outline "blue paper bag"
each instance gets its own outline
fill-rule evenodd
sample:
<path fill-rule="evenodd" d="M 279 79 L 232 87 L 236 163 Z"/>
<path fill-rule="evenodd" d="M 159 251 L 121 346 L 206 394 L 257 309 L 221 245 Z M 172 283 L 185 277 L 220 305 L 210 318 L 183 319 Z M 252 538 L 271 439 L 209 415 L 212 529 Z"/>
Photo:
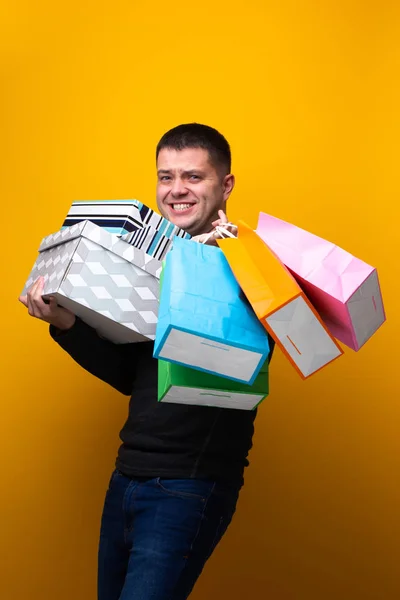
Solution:
<path fill-rule="evenodd" d="M 252 385 L 269 354 L 268 335 L 242 293 L 225 257 L 219 248 L 205 245 L 176 237 L 171 250 L 165 260 L 154 351 L 154 357 Z"/>

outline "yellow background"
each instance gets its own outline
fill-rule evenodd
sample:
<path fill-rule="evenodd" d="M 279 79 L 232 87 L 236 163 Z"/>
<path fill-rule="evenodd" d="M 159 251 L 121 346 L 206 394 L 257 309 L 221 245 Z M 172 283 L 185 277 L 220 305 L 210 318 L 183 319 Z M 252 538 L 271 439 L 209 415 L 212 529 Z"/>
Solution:
<path fill-rule="evenodd" d="M 0 597 L 5 600 L 94 600 L 98 526 L 104 494 L 118 445 L 118 432 L 127 414 L 127 399 L 85 373 L 51 341 L 45 324 L 30 318 L 17 299 L 32 266 L 41 237 L 59 228 L 72 200 L 137 198 L 154 206 L 154 148 L 162 133 L 176 124 L 194 120 L 218 127 L 231 141 L 237 185 L 229 205 L 230 218 L 242 217 L 254 226 L 260 208 L 291 221 L 337 243 L 378 268 L 389 320 L 359 353 L 347 351 L 342 358 L 304 383 L 279 351 L 273 359 L 270 396 L 260 408 L 250 466 L 234 523 L 198 583 L 192 599 L 351 600 L 393 600 L 400 597 L 400 473 L 399 308 L 399 111 L 400 11 L 396 0 L 313 0 L 274 2 L 270 0 L 181 2 L 73 1 L 66 3 L 21 1 L 0 4 L 0 100 L 2 240 L 1 472 Z"/>

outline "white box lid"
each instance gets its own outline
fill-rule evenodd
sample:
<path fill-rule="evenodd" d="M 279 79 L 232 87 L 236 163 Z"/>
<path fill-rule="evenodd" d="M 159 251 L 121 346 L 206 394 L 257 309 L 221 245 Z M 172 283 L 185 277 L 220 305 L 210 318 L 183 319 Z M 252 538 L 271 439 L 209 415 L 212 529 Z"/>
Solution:
<path fill-rule="evenodd" d="M 80 237 L 84 237 L 96 243 L 105 249 L 110 251 L 158 278 L 161 274 L 162 262 L 150 256 L 140 249 L 136 248 L 100 227 L 87 220 L 58 231 L 43 238 L 39 247 L 39 253 L 56 246 Z"/>

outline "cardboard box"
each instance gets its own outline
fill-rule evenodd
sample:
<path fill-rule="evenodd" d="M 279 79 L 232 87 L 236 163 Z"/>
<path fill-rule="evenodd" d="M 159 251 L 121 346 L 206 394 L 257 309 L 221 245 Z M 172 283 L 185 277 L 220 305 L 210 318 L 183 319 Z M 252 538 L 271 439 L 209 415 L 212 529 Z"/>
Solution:
<path fill-rule="evenodd" d="M 62 228 L 74 225 L 86 220 L 90 221 L 109 232 L 120 237 L 124 241 L 133 246 L 142 249 L 150 256 L 159 260 L 163 259 L 172 247 L 173 240 L 175 236 L 188 239 L 191 237 L 188 233 L 176 226 L 153 210 L 137 200 L 76 201 L 72 204 Z"/>
<path fill-rule="evenodd" d="M 39 255 L 26 283 L 22 295 L 26 292 L 39 275 L 45 278 L 44 298 L 54 295 L 60 305 L 68 309 L 94 328 L 104 337 L 116 343 L 140 342 L 155 338 L 158 309 L 159 287 L 159 277 L 161 270 L 161 263 L 89 221 L 85 221 L 45 237 L 39 248 Z"/>
<path fill-rule="evenodd" d="M 74 201 L 69 211 L 61 229 L 75 225 L 83 221 L 88 220 L 100 227 L 113 234 L 121 236 L 132 232 L 143 227 L 142 218 L 140 212 L 141 203 L 136 200 L 108 200 L 104 201 Z"/>

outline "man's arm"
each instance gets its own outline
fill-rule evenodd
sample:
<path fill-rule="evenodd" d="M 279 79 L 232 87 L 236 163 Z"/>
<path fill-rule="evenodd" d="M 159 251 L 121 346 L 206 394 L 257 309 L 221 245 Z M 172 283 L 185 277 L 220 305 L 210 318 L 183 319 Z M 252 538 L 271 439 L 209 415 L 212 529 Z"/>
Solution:
<path fill-rule="evenodd" d="M 82 321 L 77 317 L 72 327 L 67 330 L 57 329 L 54 325 L 50 325 L 50 335 L 82 368 L 110 385 L 125 395 L 131 395 L 136 372 L 136 358 L 142 344 L 115 344 L 100 337 L 94 329 Z"/>
<path fill-rule="evenodd" d="M 70 311 L 57 305 L 55 299 L 51 297 L 48 304 L 43 301 L 42 297 L 44 281 L 41 276 L 31 287 L 26 296 L 22 296 L 18 299 L 28 308 L 29 314 L 50 324 L 50 333 L 54 340 L 81 366 L 90 373 L 104 381 L 125 395 L 131 395 L 135 374 L 136 358 L 142 344 L 115 344 L 100 337 L 94 329 L 79 319 Z"/>

